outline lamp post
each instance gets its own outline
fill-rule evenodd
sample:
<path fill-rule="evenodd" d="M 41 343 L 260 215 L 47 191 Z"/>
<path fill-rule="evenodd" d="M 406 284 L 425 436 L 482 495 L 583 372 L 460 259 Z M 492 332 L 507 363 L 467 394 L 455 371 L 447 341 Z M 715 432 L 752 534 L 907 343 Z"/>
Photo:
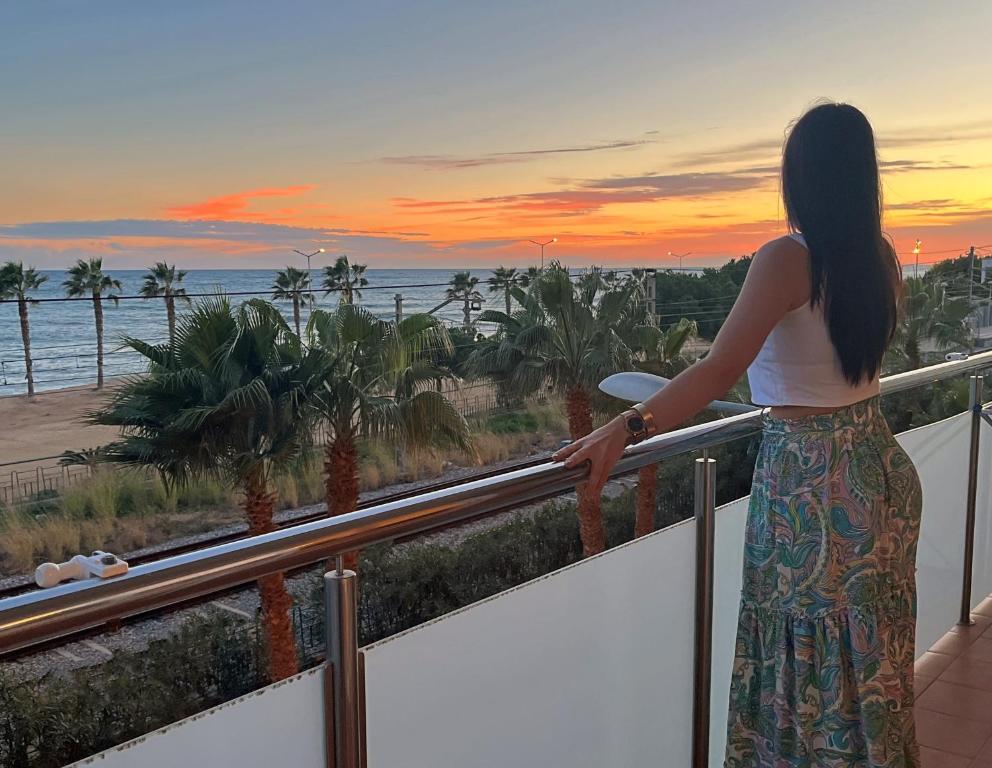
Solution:
<path fill-rule="evenodd" d="M 671 258 L 677 257 L 679 260 L 679 271 L 681 272 L 683 268 L 682 265 L 682 259 L 687 256 L 691 255 L 691 251 L 683 254 L 675 254 L 669 250 L 668 257 Z"/>
<path fill-rule="evenodd" d="M 314 301 L 313 285 L 311 263 L 312 257 L 326 252 L 324 248 L 319 248 L 318 250 L 308 254 L 293 248 L 294 252 L 306 258 L 307 262 L 308 280 L 310 284 L 310 294 L 309 301 L 312 309 Z"/>
<path fill-rule="evenodd" d="M 921 240 L 917 239 L 915 242 L 915 246 L 913 250 L 913 254 L 915 255 L 915 271 L 914 276 L 918 278 L 919 259 L 919 255 L 921 250 Z"/>
<path fill-rule="evenodd" d="M 541 250 L 541 269 L 543 272 L 544 266 L 544 250 L 545 246 L 558 242 L 556 237 L 548 241 L 542 243 L 534 240 L 529 240 L 527 241 L 536 245 L 540 246 Z"/>

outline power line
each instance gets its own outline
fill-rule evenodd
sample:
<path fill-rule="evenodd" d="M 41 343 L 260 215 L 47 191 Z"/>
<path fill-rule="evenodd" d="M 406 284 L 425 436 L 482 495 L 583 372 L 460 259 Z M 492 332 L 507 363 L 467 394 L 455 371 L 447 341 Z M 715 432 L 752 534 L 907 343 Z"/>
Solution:
<path fill-rule="evenodd" d="M 180 301 L 184 299 L 239 296 L 262 296 L 271 297 L 273 289 L 265 290 L 235 291 L 221 291 L 194 293 L 188 293 L 174 297 Z M 409 288 L 447 288 L 452 286 L 451 281 L 443 283 L 429 283 L 353 286 L 349 289 L 356 292 L 374 290 L 395 290 Z M 349 291 L 348 287 L 332 288 L 315 288 L 286 291 L 281 291 L 282 295 L 290 296 L 294 295 L 305 296 L 322 292 L 326 294 Z M 45 297 L 28 299 L 29 303 L 71 302 L 76 301 L 91 302 L 95 300 L 91 296 L 65 297 Z M 121 301 L 130 300 L 153 301 L 163 300 L 162 296 L 149 297 L 150 296 L 138 295 L 101 296 L 102 301 Z M 7 303 L 16 304 L 20 300 L 16 299 L 0 299 L 0 304 Z M 582 276 L 585 272 L 569 272 L 569 277 L 574 279 Z M 615 273 L 630 272 L 629 268 L 610 270 Z M 480 280 L 478 285 L 484 286 L 489 284 Z"/>

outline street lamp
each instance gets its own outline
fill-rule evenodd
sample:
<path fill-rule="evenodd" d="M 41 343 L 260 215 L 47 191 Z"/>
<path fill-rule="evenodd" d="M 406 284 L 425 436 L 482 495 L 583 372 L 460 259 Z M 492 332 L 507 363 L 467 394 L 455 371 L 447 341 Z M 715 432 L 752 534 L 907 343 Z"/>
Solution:
<path fill-rule="evenodd" d="M 296 249 L 293 249 L 295 253 L 299 254 L 307 259 L 308 280 L 310 284 L 310 304 L 312 308 L 314 302 L 313 283 L 311 265 L 311 261 L 312 257 L 326 252 L 324 248 L 319 248 L 318 250 L 308 254 Z"/>
<path fill-rule="evenodd" d="M 542 243 L 534 240 L 529 240 L 527 241 L 536 245 L 540 246 L 541 250 L 541 268 L 543 272 L 544 266 L 544 250 L 545 246 L 558 242 L 556 237 L 548 241 Z"/>
<path fill-rule="evenodd" d="M 914 276 L 918 277 L 919 260 L 919 256 L 921 249 L 921 240 L 917 239 L 915 242 L 915 246 L 913 250 L 913 254 L 915 255 L 915 272 Z"/>
<path fill-rule="evenodd" d="M 674 254 L 670 250 L 668 253 L 668 257 L 671 258 L 677 257 L 679 260 L 679 271 L 682 272 L 682 259 L 687 256 L 691 255 L 691 251 L 683 254 Z"/>

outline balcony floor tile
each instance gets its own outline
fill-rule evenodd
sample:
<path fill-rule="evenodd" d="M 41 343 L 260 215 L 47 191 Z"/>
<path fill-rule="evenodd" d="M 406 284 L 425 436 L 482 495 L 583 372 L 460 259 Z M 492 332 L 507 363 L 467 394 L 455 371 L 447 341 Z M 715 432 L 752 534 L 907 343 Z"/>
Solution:
<path fill-rule="evenodd" d="M 992 768 L 992 595 L 980 603 L 972 615 L 975 624 L 968 626 L 955 625 L 916 662 L 916 719 L 918 736 L 921 746 L 922 768 Z"/>

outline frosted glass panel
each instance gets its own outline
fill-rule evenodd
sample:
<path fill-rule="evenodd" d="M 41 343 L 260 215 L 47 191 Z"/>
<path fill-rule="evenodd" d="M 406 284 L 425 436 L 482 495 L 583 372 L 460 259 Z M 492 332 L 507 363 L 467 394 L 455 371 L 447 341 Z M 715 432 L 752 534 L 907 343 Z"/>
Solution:
<path fill-rule="evenodd" d="M 957 620 L 960 604 L 965 523 L 970 417 L 967 413 L 904 433 L 897 437 L 920 472 L 924 496 L 923 517 L 918 555 L 917 585 L 918 589 L 917 656 L 921 654 L 949 630 Z"/>
<path fill-rule="evenodd" d="M 368 763 L 376 768 L 453 768 L 497 766 L 595 768 L 606 766 L 689 765 L 690 758 L 692 666 L 694 522 L 688 521 L 635 541 L 365 649 Z"/>
<path fill-rule="evenodd" d="M 281 766 L 297 768 L 325 768 L 323 709 L 323 670 L 318 668 L 221 705 L 74 764 L 70 768 L 96 765 L 102 768 L 173 768 L 180 766 L 239 766 L 246 768 Z"/>

